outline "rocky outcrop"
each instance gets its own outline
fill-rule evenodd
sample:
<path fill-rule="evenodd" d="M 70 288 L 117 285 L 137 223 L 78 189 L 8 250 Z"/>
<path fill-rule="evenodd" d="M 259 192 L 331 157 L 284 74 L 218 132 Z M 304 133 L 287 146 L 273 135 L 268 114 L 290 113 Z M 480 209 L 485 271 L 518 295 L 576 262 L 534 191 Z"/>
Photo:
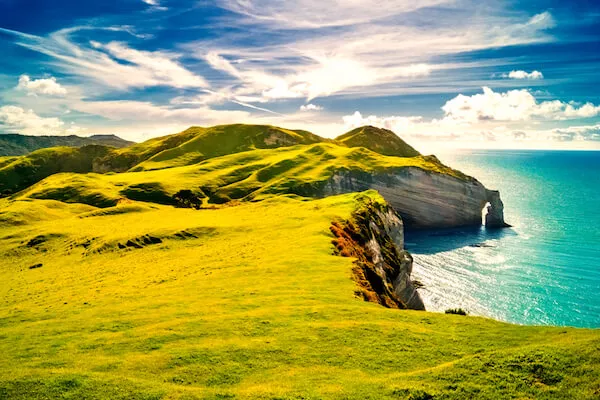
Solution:
<path fill-rule="evenodd" d="M 504 221 L 504 206 L 500 196 L 499 192 L 494 190 L 487 190 L 487 199 L 488 203 L 486 211 L 485 219 L 485 223 L 486 227 L 491 228 L 498 228 L 509 227 L 511 226 Z"/>
<path fill-rule="evenodd" d="M 332 223 L 331 231 L 336 237 L 333 242 L 336 247 L 336 254 L 356 258 L 353 276 L 359 288 L 355 293 L 367 301 L 375 302 L 390 308 L 406 308 L 420 310 L 424 310 L 425 306 L 411 278 L 413 260 L 410 254 L 404 250 L 403 224 L 401 219 L 389 205 L 368 200 L 356 210 L 349 221 Z"/>
<path fill-rule="evenodd" d="M 364 191 L 370 189 L 377 190 L 385 199 L 401 216 L 406 227 L 416 229 L 453 227 L 482 224 L 482 211 L 489 202 L 487 223 L 494 227 L 506 226 L 503 216 L 503 206 L 498 192 L 486 189 L 479 181 L 470 177 L 461 178 L 414 167 L 405 167 L 391 172 L 371 173 L 363 171 L 355 171 L 345 170 L 336 172 L 324 186 L 324 194 L 329 195 Z"/>

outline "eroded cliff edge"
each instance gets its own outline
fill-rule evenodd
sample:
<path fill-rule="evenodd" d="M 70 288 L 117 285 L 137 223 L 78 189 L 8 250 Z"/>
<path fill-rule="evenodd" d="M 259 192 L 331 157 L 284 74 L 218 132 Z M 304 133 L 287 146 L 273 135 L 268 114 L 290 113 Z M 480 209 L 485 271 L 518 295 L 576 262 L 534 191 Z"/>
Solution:
<path fill-rule="evenodd" d="M 485 224 L 489 227 L 501 227 L 510 226 L 504 222 L 503 204 L 498 191 L 490 190 L 473 177 L 457 177 L 415 167 L 405 167 L 392 172 L 371 173 L 363 171 L 341 170 L 334 173 L 324 187 L 325 195 L 359 192 L 371 189 L 378 191 L 402 218 L 406 227 L 412 229 L 431 229 L 455 227 L 482 224 L 482 213 L 486 208 Z"/>
<path fill-rule="evenodd" d="M 425 310 L 424 304 L 417 290 L 418 282 L 412 281 L 411 277 L 413 262 L 412 256 L 404 249 L 404 228 L 402 220 L 387 203 L 374 201 L 366 195 L 361 201 L 349 220 L 332 222 L 331 231 L 335 237 L 333 241 L 336 254 L 347 257 L 352 257 L 356 259 L 353 270 L 353 277 L 359 287 L 355 293 L 366 301 L 375 302 L 390 308 Z"/>

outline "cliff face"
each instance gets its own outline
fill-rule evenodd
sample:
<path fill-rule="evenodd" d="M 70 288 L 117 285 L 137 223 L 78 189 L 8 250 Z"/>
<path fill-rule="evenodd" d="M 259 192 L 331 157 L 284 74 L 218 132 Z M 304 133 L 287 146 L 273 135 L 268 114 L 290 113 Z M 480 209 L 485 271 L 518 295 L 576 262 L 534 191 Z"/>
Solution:
<path fill-rule="evenodd" d="M 503 205 L 498 192 L 486 189 L 480 182 L 473 178 L 463 179 L 444 174 L 428 171 L 413 167 L 407 167 L 392 173 L 369 173 L 361 171 L 337 171 L 324 187 L 325 195 L 356 192 L 372 189 L 377 190 L 385 199 L 401 216 L 406 227 L 418 229 L 454 227 L 472 225 L 482 225 L 482 211 L 489 202 L 486 224 L 492 227 L 506 226 L 503 216 Z"/>
<path fill-rule="evenodd" d="M 410 254 L 404 250 L 404 244 L 403 225 L 402 221 L 392 208 L 385 204 L 368 202 L 354 212 L 351 220 L 332 224 L 331 231 L 337 238 L 333 241 L 338 255 L 356 258 L 353 274 L 359 288 L 355 293 L 368 301 L 375 302 L 390 308 L 425 310 L 424 304 L 411 278 L 413 260 Z"/>

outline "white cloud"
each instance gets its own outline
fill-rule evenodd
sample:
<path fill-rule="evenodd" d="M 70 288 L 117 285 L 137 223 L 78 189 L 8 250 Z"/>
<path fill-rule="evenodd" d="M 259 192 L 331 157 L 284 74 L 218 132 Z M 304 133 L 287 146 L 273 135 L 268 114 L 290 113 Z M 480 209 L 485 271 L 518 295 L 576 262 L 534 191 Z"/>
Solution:
<path fill-rule="evenodd" d="M 550 11 L 546 11 L 535 15 L 527 22 L 526 27 L 533 27 L 536 29 L 547 29 L 552 28 L 556 26 L 556 22 Z"/>
<path fill-rule="evenodd" d="M 101 47 L 106 50 L 116 59 L 128 62 L 134 64 L 141 70 L 136 73 L 144 72 L 145 78 L 158 84 L 162 84 L 179 88 L 194 87 L 205 87 L 209 86 L 205 80 L 189 71 L 173 60 L 176 56 L 164 53 L 143 51 L 133 49 L 122 43 L 116 42 L 111 42 Z"/>
<path fill-rule="evenodd" d="M 161 6 L 160 2 L 157 0 L 143 0 L 141 1 L 150 6 L 151 6 L 151 10 L 159 11 L 163 11 L 168 10 L 168 8 L 163 6 Z"/>
<path fill-rule="evenodd" d="M 544 78 L 543 74 L 539 71 L 535 70 L 531 72 L 527 72 L 522 70 L 514 70 L 507 74 L 502 74 L 502 77 L 512 79 L 520 79 L 539 80 Z"/>
<path fill-rule="evenodd" d="M 319 111 L 323 110 L 323 107 L 310 103 L 309 104 L 301 105 L 300 108 L 301 111 Z"/>
<path fill-rule="evenodd" d="M 57 118 L 46 118 L 38 116 L 32 109 L 27 110 L 17 106 L 8 105 L 0 107 L 0 127 L 8 132 L 25 134 L 30 135 L 55 135 L 64 133 L 63 126 L 64 122 Z"/>
<path fill-rule="evenodd" d="M 459 122 L 474 123 L 487 120 L 502 121 L 527 121 L 537 118 L 553 120 L 557 120 L 594 117 L 600 114 L 600 107 L 589 103 L 579 106 L 573 103 L 567 103 L 557 100 L 552 101 L 538 102 L 531 92 L 525 89 L 508 91 L 503 93 L 496 92 L 485 86 L 482 94 L 467 96 L 461 94 L 450 100 L 442 107 L 446 118 Z"/>
<path fill-rule="evenodd" d="M 88 27 L 76 27 L 58 31 L 47 37 L 29 35 L 14 31 L 0 29 L 0 31 L 17 36 L 20 40 L 18 44 L 27 48 L 55 58 L 54 64 L 71 74 L 90 78 L 109 87 L 121 89 L 150 87 L 155 86 L 169 86 L 179 88 L 200 88 L 210 86 L 203 77 L 190 71 L 176 60 L 182 55 L 173 52 L 153 51 L 143 51 L 134 49 L 123 43 L 117 42 L 112 42 L 105 44 L 95 41 L 88 42 L 90 47 L 85 47 L 71 40 L 71 35 L 77 32 L 93 29 Z M 97 28 L 112 31 L 121 31 L 138 36 L 125 26 L 124 28 Z"/>
<path fill-rule="evenodd" d="M 345 126 L 349 129 L 357 128 L 358 127 L 368 125 L 379 127 L 402 132 L 412 129 L 416 126 L 423 123 L 423 118 L 420 116 L 410 116 L 406 117 L 398 116 L 380 117 L 373 115 L 365 117 L 358 111 L 353 114 L 342 117 Z"/>
<path fill-rule="evenodd" d="M 20 76 L 18 84 L 17 89 L 25 91 L 31 95 L 40 95 L 59 96 L 63 96 L 67 94 L 67 90 L 57 82 L 56 78 L 54 77 L 33 80 L 27 75 L 25 74 Z"/>

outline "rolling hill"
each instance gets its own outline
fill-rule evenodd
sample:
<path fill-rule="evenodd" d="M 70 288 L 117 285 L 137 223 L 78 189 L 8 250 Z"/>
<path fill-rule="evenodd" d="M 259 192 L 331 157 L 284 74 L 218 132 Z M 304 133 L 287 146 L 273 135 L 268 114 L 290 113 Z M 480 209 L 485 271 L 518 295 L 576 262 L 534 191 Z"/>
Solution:
<path fill-rule="evenodd" d="M 101 145 L 120 148 L 132 145 L 132 142 L 122 139 L 114 135 L 93 135 L 89 137 L 82 137 L 73 135 L 67 136 L 31 136 L 16 134 L 0 134 L 0 157 L 7 156 L 17 156 L 24 155 L 39 149 L 54 147 L 80 147 L 88 145 Z"/>

